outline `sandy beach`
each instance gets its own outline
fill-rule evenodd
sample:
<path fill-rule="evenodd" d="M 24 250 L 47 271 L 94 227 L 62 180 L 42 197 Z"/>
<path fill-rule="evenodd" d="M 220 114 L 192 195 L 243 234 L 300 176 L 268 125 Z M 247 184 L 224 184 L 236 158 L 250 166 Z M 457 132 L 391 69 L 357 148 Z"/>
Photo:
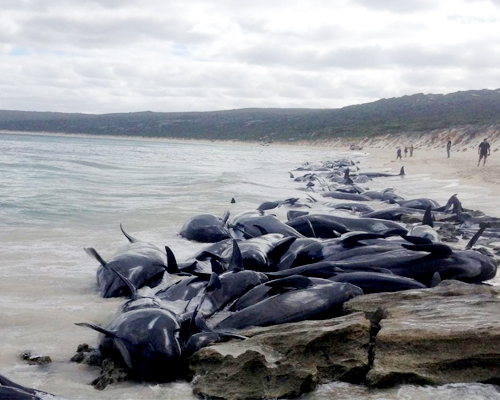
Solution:
<path fill-rule="evenodd" d="M 477 166 L 478 159 L 478 155 L 475 149 L 468 151 L 462 151 L 456 150 L 452 152 L 450 158 L 447 158 L 445 147 L 441 149 L 415 148 L 412 157 L 402 155 L 402 160 L 395 161 L 396 157 L 396 148 L 365 148 L 364 150 L 368 153 L 370 158 L 373 162 L 389 168 L 396 169 L 404 165 L 407 174 L 431 174 L 435 177 L 441 179 L 458 179 L 460 184 L 472 185 L 480 187 L 484 189 L 486 193 L 496 196 L 500 196 L 500 158 L 498 153 L 492 152 L 485 165 Z"/>

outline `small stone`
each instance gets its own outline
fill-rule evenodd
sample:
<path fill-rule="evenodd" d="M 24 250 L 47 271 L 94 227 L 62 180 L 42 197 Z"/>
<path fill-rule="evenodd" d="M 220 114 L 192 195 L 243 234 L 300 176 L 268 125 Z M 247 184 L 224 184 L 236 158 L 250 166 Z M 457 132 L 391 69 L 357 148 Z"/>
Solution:
<path fill-rule="evenodd" d="M 76 354 L 70 359 L 71 362 L 82 363 L 85 358 L 84 354 L 80 352 Z"/>
<path fill-rule="evenodd" d="M 77 352 L 88 352 L 92 351 L 92 349 L 88 344 L 84 343 L 82 344 L 80 344 L 77 348 Z"/>

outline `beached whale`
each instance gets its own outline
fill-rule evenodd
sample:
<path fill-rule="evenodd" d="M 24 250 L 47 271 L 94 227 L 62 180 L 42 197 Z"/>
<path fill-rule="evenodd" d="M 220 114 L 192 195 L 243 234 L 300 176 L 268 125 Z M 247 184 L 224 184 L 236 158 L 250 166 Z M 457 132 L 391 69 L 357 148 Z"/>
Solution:
<path fill-rule="evenodd" d="M 405 174 L 404 166 L 402 166 L 400 170 L 399 174 L 388 173 L 380 172 L 366 171 L 368 172 L 361 172 L 359 173 L 370 178 L 388 177 L 399 176 L 404 176 Z"/>
<path fill-rule="evenodd" d="M 122 281 L 110 267 L 113 268 L 127 278 L 137 289 L 146 286 L 154 287 L 159 284 L 164 274 L 169 263 L 176 262 L 171 257 L 171 252 L 161 250 L 152 244 L 138 240 L 125 233 L 122 227 L 122 231 L 129 241 L 129 244 L 120 249 L 110 261 L 105 261 L 94 248 L 87 248 L 84 249 L 89 256 L 95 259 L 101 264 L 97 271 L 97 281 L 101 296 L 105 298 L 113 297 L 126 296 L 130 296 L 130 291 L 126 284 Z"/>
<path fill-rule="evenodd" d="M 267 274 L 270 278 L 275 279 L 297 274 L 323 278 L 328 278 L 341 272 L 354 271 L 388 272 L 397 275 L 411 278 L 429 286 L 437 272 L 441 280 L 450 279 L 460 280 L 469 283 L 479 283 L 493 278 L 496 274 L 496 263 L 489 257 L 474 251 L 454 251 L 448 246 L 436 243 L 417 245 L 403 244 L 396 248 L 378 253 L 370 253 L 338 260 L 331 260 L 327 257 L 322 261 Z"/>
<path fill-rule="evenodd" d="M 391 292 L 416 289 L 425 289 L 427 286 L 413 279 L 392 274 L 376 272 L 369 272 L 364 271 L 360 272 L 356 272 L 340 273 L 328 279 L 331 281 L 338 282 L 347 282 L 361 288 L 365 294 L 387 292 Z"/>
<path fill-rule="evenodd" d="M 315 285 L 332 283 L 330 280 L 317 278 L 310 278 L 300 275 L 293 275 L 288 277 L 271 281 L 258 285 L 247 292 L 236 301 L 229 309 L 231 311 L 238 311 L 258 303 L 268 298 L 285 292 L 291 290 L 304 289 Z"/>
<path fill-rule="evenodd" d="M 333 282 L 329 284 L 314 285 L 308 288 L 302 289 L 291 288 L 285 292 L 265 299 L 251 306 L 245 308 L 232 314 L 214 326 L 214 330 L 237 330 L 255 326 L 268 326 L 301 321 L 311 319 L 332 318 L 340 315 L 343 303 L 356 296 L 363 294 L 361 289 L 348 283 L 341 283 Z"/>
<path fill-rule="evenodd" d="M 335 191 L 330 191 L 328 192 L 320 194 L 324 197 L 344 200 L 361 201 L 370 201 L 371 199 L 365 195 L 364 194 L 354 193 L 346 193 Z"/>
<path fill-rule="evenodd" d="M 285 224 L 273 215 L 265 215 L 258 211 L 248 211 L 238 214 L 230 219 L 228 225 L 230 229 L 231 236 L 236 239 L 241 238 L 254 238 L 267 233 L 277 233 L 282 234 L 287 237 L 302 237 L 304 236 L 291 227 Z"/>
<path fill-rule="evenodd" d="M 149 308 L 130 311 L 120 314 L 104 327 L 87 323 L 77 323 L 76 325 L 88 327 L 103 334 L 100 339 L 99 348 L 104 358 L 119 359 L 127 366 L 132 377 L 141 381 L 166 382 L 172 381 L 180 377 L 184 370 L 183 350 L 188 339 L 182 326 L 182 322 L 176 314 L 168 310 L 156 308 Z"/>
<path fill-rule="evenodd" d="M 227 220 L 229 217 L 229 212 L 226 211 L 222 219 L 210 214 L 204 214 L 198 215 L 185 222 L 179 233 L 182 236 L 189 240 L 207 243 L 214 243 L 230 238 L 229 230 L 226 225 Z"/>
<path fill-rule="evenodd" d="M 345 233 L 351 231 L 358 231 L 384 234 L 391 231 L 400 234 L 407 234 L 408 230 L 404 228 L 399 224 L 395 222 L 386 220 L 371 218 L 361 218 L 343 217 L 325 214 L 311 214 L 299 217 L 286 223 L 293 227 L 305 236 L 311 236 L 311 229 L 306 222 L 311 224 L 314 231 L 318 237 L 335 237 L 330 234 L 330 236 L 321 236 L 320 232 L 327 235 L 329 231 L 334 230 L 340 233 Z"/>

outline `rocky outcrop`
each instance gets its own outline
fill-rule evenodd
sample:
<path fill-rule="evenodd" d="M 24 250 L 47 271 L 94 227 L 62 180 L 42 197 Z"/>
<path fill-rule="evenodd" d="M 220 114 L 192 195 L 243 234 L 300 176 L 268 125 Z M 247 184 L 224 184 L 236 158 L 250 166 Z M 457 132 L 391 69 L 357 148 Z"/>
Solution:
<path fill-rule="evenodd" d="M 370 323 L 361 312 L 350 315 L 325 321 L 308 321 L 265 328 L 257 328 L 241 333 L 250 338 L 243 341 L 233 341 L 204 348 L 190 358 L 190 369 L 194 377 L 194 392 L 206 397 L 231 399 L 288 398 L 296 397 L 315 388 L 317 384 L 338 380 L 350 382 L 363 382 L 369 367 L 368 353 L 370 345 Z"/>
<path fill-rule="evenodd" d="M 454 281 L 445 281 L 432 290 L 415 290 L 403 292 L 360 296 L 345 304 L 345 309 L 349 312 L 363 312 L 375 322 L 379 321 L 380 329 L 376 336 L 373 364 L 367 375 L 367 384 L 374 386 L 388 386 L 400 383 L 441 384 L 455 382 L 496 382 L 500 380 L 500 289 L 484 285 L 472 285 Z"/>
<path fill-rule="evenodd" d="M 190 360 L 190 370 L 194 377 L 194 392 L 206 397 L 232 399 L 291 398 L 312 390 L 320 383 L 335 381 L 345 381 L 381 387 L 405 383 L 438 385 L 459 382 L 500 383 L 500 288 L 484 285 L 475 285 L 454 281 L 444 281 L 436 288 L 359 296 L 344 304 L 344 309 L 349 315 L 325 321 L 311 321 L 250 330 L 241 333 L 251 338 L 241 341 L 232 341 L 207 347 L 194 354 Z"/>

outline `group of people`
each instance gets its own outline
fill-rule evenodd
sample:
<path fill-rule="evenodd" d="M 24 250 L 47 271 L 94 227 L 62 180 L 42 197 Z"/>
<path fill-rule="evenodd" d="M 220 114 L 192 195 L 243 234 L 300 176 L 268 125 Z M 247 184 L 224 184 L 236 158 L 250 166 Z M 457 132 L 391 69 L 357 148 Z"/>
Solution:
<path fill-rule="evenodd" d="M 481 160 L 483 160 L 483 166 L 485 165 L 487 157 L 491 155 L 490 145 L 486 137 L 478 146 L 478 150 L 479 158 L 477 166 L 481 165 L 480 164 Z M 409 147 L 405 146 L 404 148 L 404 152 L 405 158 L 409 152 L 411 158 L 413 154 L 413 144 Z M 447 154 L 448 158 L 450 158 L 452 143 L 451 139 L 449 138 L 446 146 Z M 397 149 L 397 155 L 396 160 L 402 160 L 402 151 L 399 146 Z"/>
<path fill-rule="evenodd" d="M 410 147 L 405 146 L 404 151 L 405 156 L 406 158 L 409 151 L 410 157 L 412 157 L 413 153 L 413 145 L 410 145 Z M 402 157 L 402 152 L 401 148 L 398 147 L 397 150 L 397 155 L 396 160 L 400 159 L 401 161 Z"/>
<path fill-rule="evenodd" d="M 481 161 L 482 159 L 483 161 L 483 166 L 485 165 L 487 157 L 490 156 L 491 152 L 490 149 L 490 145 L 486 137 L 480 144 L 479 143 L 478 150 L 479 158 L 477 166 L 479 166 Z M 448 141 L 446 146 L 448 158 L 450 157 L 450 155 L 452 143 L 450 138 L 448 138 Z"/>

